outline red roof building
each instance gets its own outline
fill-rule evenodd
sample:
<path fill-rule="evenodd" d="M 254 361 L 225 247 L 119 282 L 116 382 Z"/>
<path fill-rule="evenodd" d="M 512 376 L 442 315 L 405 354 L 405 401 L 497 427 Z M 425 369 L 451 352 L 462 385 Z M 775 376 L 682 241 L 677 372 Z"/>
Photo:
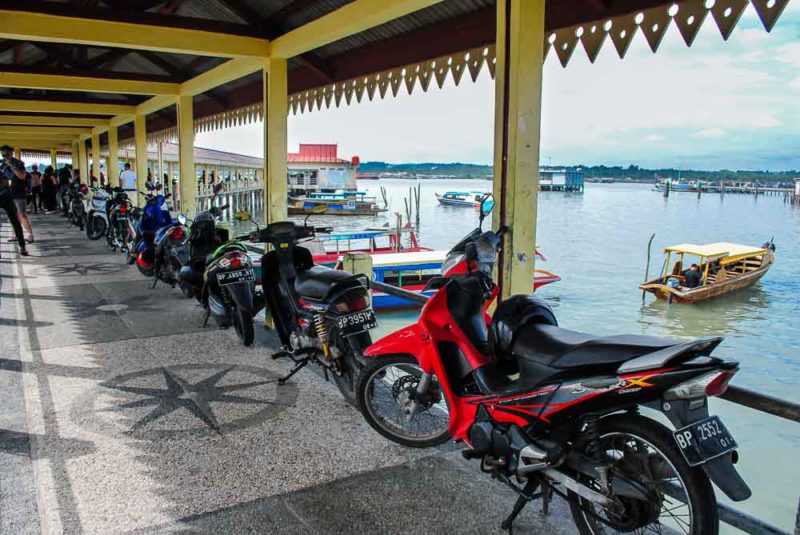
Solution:
<path fill-rule="evenodd" d="M 327 163 L 350 164 L 350 161 L 338 158 L 338 145 L 334 144 L 301 144 L 299 146 L 299 152 L 295 153 L 287 153 L 288 163 Z"/>

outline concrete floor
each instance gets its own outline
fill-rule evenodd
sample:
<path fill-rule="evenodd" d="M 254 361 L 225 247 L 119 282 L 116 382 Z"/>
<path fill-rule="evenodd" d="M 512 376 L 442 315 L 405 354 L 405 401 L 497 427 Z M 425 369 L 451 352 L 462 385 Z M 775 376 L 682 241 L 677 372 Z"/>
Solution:
<path fill-rule="evenodd" d="M 273 334 L 257 326 L 257 342 L 248 349 L 239 344 L 233 332 L 201 327 L 203 311 L 177 290 L 162 286 L 155 289 L 118 254 L 112 254 L 103 241 L 92 242 L 58 215 L 34 217 L 37 240 L 29 258 L 19 259 L 7 223 L 0 229 L 0 393 L 0 533 L 217 533 L 500 533 L 499 525 L 514 503 L 514 494 L 479 471 L 477 463 L 466 463 L 454 447 L 414 451 L 388 442 L 371 430 L 355 409 L 345 403 L 333 385 L 306 369 L 283 387 L 275 379 L 289 369 L 289 363 L 268 358 L 277 344 Z M 565 505 L 558 501 L 547 518 L 540 516 L 538 503 L 528 508 L 515 525 L 517 533 L 574 533 Z M 208 412 L 189 405 L 170 388 L 181 382 L 204 385 Z"/>

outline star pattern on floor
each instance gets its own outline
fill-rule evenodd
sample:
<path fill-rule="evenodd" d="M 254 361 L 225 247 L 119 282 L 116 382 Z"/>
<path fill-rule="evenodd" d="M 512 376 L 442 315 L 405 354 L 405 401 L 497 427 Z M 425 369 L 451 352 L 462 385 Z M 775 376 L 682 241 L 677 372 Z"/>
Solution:
<path fill-rule="evenodd" d="M 78 263 L 51 265 L 47 267 L 48 272 L 53 275 L 73 275 L 87 276 L 90 272 L 94 272 L 98 274 L 105 274 L 118 272 L 123 268 L 119 264 L 100 262 L 94 263 Z"/>
<path fill-rule="evenodd" d="M 219 382 L 236 367 L 229 366 L 196 383 L 189 382 L 167 367 L 160 368 L 165 382 L 165 388 L 153 388 L 112 384 L 104 384 L 108 388 L 146 397 L 117 405 L 107 410 L 116 411 L 153 406 L 153 409 L 134 423 L 130 429 L 132 433 L 180 409 L 185 409 L 208 426 L 211 430 L 221 433 L 217 418 L 210 403 L 228 403 L 261 405 L 273 402 L 237 395 L 230 393 L 273 382 L 271 381 L 259 381 L 219 386 Z"/>

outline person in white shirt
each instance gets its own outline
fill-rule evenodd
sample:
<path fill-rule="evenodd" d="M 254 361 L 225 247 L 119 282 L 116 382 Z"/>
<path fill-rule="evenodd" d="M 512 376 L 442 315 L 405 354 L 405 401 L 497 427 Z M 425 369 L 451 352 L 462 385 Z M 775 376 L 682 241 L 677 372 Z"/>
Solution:
<path fill-rule="evenodd" d="M 130 163 L 125 163 L 124 167 L 124 171 L 120 175 L 120 185 L 124 190 L 131 191 L 136 191 L 136 175 L 131 169 Z"/>

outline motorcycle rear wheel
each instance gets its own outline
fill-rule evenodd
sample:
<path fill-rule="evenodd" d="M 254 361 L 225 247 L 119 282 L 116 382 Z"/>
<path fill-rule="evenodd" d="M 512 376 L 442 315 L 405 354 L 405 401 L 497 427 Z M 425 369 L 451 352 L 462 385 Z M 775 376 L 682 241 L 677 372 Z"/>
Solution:
<path fill-rule="evenodd" d="M 352 405 L 357 406 L 356 395 L 356 387 L 362 367 L 356 352 L 361 350 L 361 348 L 354 348 L 351 341 L 341 335 L 337 326 L 331 324 L 328 331 L 328 341 L 329 347 L 338 349 L 341 353 L 338 362 L 340 374 L 332 372 L 333 379 L 345 400 Z M 355 338 L 364 335 L 367 337 L 361 341 L 364 348 L 370 345 L 369 333 L 367 332 L 360 335 L 354 335 Z"/>
<path fill-rule="evenodd" d="M 233 322 L 237 333 L 244 346 L 250 346 L 254 340 L 254 330 L 253 319 L 247 311 L 237 306 L 234 310 L 234 315 Z"/>
<path fill-rule="evenodd" d="M 356 388 L 356 393 L 359 410 L 371 427 L 389 440 L 408 447 L 423 448 L 435 446 L 443 443 L 449 439 L 449 410 L 446 399 L 435 375 L 431 377 L 430 389 L 425 396 L 430 398 L 424 401 L 423 408 L 409 419 L 404 411 L 408 406 L 411 391 L 415 392 L 423 372 L 416 360 L 411 355 L 395 355 L 368 359 L 368 363 L 362 370 Z"/>
<path fill-rule="evenodd" d="M 689 466 L 678 449 L 670 432 L 659 422 L 640 416 L 623 415 L 604 418 L 597 423 L 598 429 L 599 455 L 612 460 L 616 470 L 621 471 L 625 477 L 640 485 L 658 497 L 659 503 L 648 504 L 628 498 L 619 498 L 626 506 L 626 518 L 621 520 L 610 518 L 606 512 L 574 494 L 570 494 L 569 502 L 575 524 L 582 535 L 602 535 L 620 533 L 661 533 L 662 528 L 666 529 L 665 533 L 675 533 L 688 535 L 717 535 L 719 530 L 719 520 L 714 490 L 702 468 Z M 635 514 L 644 514 L 649 506 L 657 507 L 650 516 L 657 517 L 654 521 L 642 526 L 637 524 L 634 519 Z M 583 483 L 597 490 L 603 488 L 598 480 L 584 478 Z M 661 489 L 670 488 L 671 496 Z M 607 525 L 601 518 L 616 525 Z"/>

